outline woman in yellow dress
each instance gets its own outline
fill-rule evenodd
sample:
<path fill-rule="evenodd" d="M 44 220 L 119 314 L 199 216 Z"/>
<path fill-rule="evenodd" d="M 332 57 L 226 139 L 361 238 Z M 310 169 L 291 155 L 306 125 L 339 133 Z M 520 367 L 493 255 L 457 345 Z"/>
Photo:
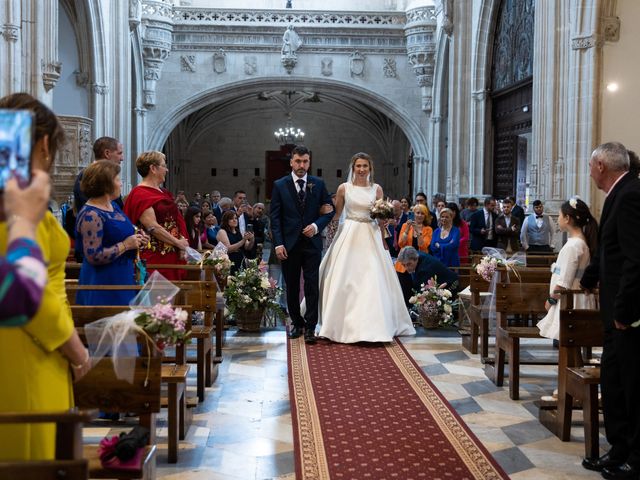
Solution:
<path fill-rule="evenodd" d="M 0 328 L 0 412 L 46 412 L 66 410 L 73 406 L 72 378 L 80 379 L 92 367 L 88 352 L 75 331 L 64 287 L 65 263 L 70 245 L 68 237 L 53 215 L 48 211 L 37 226 L 33 225 L 36 240 L 48 265 L 48 280 L 39 309 L 30 322 L 21 327 Z M 34 115 L 35 128 L 34 145 L 32 151 L 32 170 L 49 170 L 58 147 L 64 136 L 62 128 L 56 117 L 44 104 L 27 94 L 18 93 L 0 99 L 0 109 L 30 109 Z M 0 460 L 51 459 L 55 454 L 55 424 L 31 424 L 27 425 L 0 425 Z M 7 247 L 7 221 L 28 223 L 28 219 L 20 217 L 4 218 L 4 210 L 0 207 L 0 253 L 5 254 Z"/>

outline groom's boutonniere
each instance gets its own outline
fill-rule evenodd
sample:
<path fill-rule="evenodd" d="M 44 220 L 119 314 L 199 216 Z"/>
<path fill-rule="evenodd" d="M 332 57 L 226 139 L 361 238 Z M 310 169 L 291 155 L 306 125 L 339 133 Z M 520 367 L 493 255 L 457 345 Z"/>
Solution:
<path fill-rule="evenodd" d="M 307 182 L 307 191 L 308 189 L 311 194 L 313 192 L 313 188 L 315 185 L 315 184 L 311 182 Z"/>

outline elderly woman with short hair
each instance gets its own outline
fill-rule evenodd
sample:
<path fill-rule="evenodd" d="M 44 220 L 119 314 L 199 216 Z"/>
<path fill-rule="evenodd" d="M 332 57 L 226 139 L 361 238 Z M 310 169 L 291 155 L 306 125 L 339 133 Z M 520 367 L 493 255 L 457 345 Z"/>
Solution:
<path fill-rule="evenodd" d="M 136 250 L 148 240 L 144 233 L 136 233 L 133 225 L 114 200 L 120 197 L 121 191 L 120 166 L 108 160 L 98 160 L 84 170 L 80 188 L 88 200 L 78 214 L 76 225 L 76 240 L 83 253 L 83 260 L 78 283 L 82 285 L 135 285 L 134 270 L 134 261 L 136 257 Z M 77 293 L 76 304 L 81 305 L 127 305 L 135 295 L 134 291 L 84 290 Z"/>
<path fill-rule="evenodd" d="M 168 170 L 165 154 L 157 151 L 149 151 L 141 154 L 136 161 L 136 167 L 138 172 L 143 178 L 140 184 L 133 188 L 125 201 L 124 212 L 134 224 L 143 228 L 151 237 L 149 244 L 141 250 L 141 257 L 146 260 L 148 264 L 184 264 L 184 251 L 189 245 L 185 221 L 177 206 L 171 193 L 161 186 L 165 181 Z M 159 269 L 159 272 L 169 280 L 180 280 L 184 278 L 185 272 L 180 269 Z"/>

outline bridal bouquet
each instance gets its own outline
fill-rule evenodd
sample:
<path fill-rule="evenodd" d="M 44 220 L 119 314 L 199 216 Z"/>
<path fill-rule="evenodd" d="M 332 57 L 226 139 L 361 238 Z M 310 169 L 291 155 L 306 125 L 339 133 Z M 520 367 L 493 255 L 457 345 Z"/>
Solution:
<path fill-rule="evenodd" d="M 135 324 L 143 330 L 154 342 L 159 350 L 163 350 L 167 346 L 171 346 L 184 343 L 188 339 L 191 332 L 186 330 L 185 325 L 188 318 L 188 312 L 180 308 L 175 308 L 164 299 L 159 303 L 148 309 L 141 311 L 135 318 Z"/>
<path fill-rule="evenodd" d="M 485 255 L 475 267 L 476 272 L 487 282 L 491 282 L 494 274 L 499 267 L 504 265 L 504 262 L 498 258 L 487 255 Z"/>
<path fill-rule="evenodd" d="M 394 211 L 392 203 L 388 200 L 378 199 L 373 204 L 370 209 L 370 217 L 373 219 L 378 219 L 385 220 L 389 219 L 394 218 Z"/>
<path fill-rule="evenodd" d="M 433 277 L 425 284 L 423 284 L 421 290 L 411 297 L 409 301 L 413 306 L 413 310 L 417 313 L 425 328 L 435 328 L 441 325 L 450 325 L 454 323 L 453 308 L 455 304 L 451 290 L 447 289 L 447 284 L 445 283 L 438 285 L 437 281 L 437 277 Z"/>

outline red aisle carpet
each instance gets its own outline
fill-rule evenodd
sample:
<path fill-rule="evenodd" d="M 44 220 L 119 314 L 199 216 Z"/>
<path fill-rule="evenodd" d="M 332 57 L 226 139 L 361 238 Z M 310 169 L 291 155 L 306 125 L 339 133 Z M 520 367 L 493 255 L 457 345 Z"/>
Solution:
<path fill-rule="evenodd" d="M 288 342 L 289 382 L 295 445 L 296 475 L 297 480 L 343 479 L 347 480 L 416 479 L 504 479 L 508 477 L 418 366 L 399 342 L 349 345 L 323 342 L 308 346 L 299 338 Z"/>

